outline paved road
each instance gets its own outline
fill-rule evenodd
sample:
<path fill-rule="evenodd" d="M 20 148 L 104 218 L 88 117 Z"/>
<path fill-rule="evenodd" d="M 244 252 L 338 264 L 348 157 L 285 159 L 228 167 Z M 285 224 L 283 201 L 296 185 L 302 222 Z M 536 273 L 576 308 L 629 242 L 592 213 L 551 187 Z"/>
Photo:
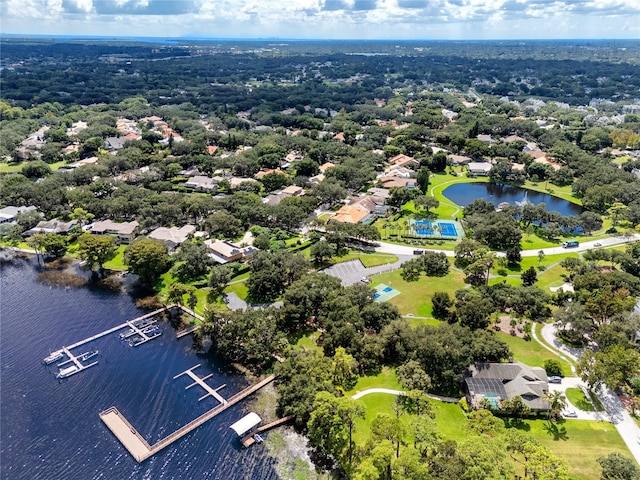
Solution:
<path fill-rule="evenodd" d="M 637 234 L 632 237 L 614 237 L 598 240 L 580 242 L 579 247 L 567 249 L 562 247 L 553 247 L 541 249 L 545 255 L 552 255 L 578 252 L 582 252 L 596 248 L 595 244 L 598 243 L 603 247 L 607 247 L 624 244 L 634 241 L 640 240 L 640 234 Z M 428 248 L 400 245 L 383 242 L 378 242 L 379 246 L 375 250 L 382 253 L 389 253 L 397 255 L 413 255 L 413 251 L 417 249 L 426 250 L 436 252 L 442 252 L 449 257 L 455 257 L 454 250 L 443 250 Z M 534 257 L 538 256 L 540 250 L 523 250 L 520 254 L 524 257 Z"/>
<path fill-rule="evenodd" d="M 603 385 L 596 393 L 604 407 L 609 420 L 614 424 L 618 432 L 632 454 L 636 461 L 640 464 L 640 429 L 619 399 L 609 388 Z M 569 348 L 561 344 L 556 337 L 556 330 L 554 324 L 546 324 L 542 329 L 542 336 L 549 344 L 555 347 L 564 355 L 577 362 L 582 350 Z"/>
<path fill-rule="evenodd" d="M 398 255 L 398 260 L 393 263 L 374 267 L 366 268 L 359 259 L 338 263 L 321 271 L 322 272 L 340 279 L 343 286 L 353 285 L 360 282 L 362 278 L 385 272 L 399 269 L 402 263 L 414 258 L 414 254 L 408 255 Z"/>

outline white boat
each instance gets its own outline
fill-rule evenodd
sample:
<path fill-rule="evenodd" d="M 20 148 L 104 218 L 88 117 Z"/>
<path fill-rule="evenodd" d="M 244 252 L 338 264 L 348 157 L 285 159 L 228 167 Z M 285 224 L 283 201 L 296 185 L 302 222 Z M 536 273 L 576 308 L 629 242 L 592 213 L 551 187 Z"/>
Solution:
<path fill-rule="evenodd" d="M 78 372 L 79 372 L 79 368 L 75 365 L 71 365 L 71 366 L 63 368 L 61 368 L 59 372 L 56 376 L 56 378 L 60 378 L 59 379 L 68 377 Z"/>
<path fill-rule="evenodd" d="M 98 355 L 100 351 L 96 350 L 94 351 L 90 351 L 82 354 L 77 358 L 82 361 L 86 361 Z"/>
<path fill-rule="evenodd" d="M 48 365 L 53 363 L 61 359 L 64 355 L 62 351 L 57 351 L 52 353 L 43 360 L 44 363 Z"/>

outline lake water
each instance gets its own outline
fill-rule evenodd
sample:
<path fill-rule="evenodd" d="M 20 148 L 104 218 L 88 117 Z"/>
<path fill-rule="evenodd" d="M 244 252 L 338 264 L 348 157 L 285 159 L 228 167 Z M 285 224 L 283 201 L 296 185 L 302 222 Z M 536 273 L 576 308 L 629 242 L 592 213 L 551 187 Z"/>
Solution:
<path fill-rule="evenodd" d="M 227 398 L 249 384 L 244 378 L 224 368 L 224 364 L 209 355 L 195 355 L 190 335 L 178 341 L 171 326 L 163 325 L 165 335 L 138 347 L 129 347 L 115 333 L 73 351 L 100 349 L 99 364 L 64 380 L 57 380 L 53 374 L 58 368 L 44 366 L 41 361 L 50 351 L 75 342 L 145 313 L 136 307 L 129 295 L 93 287 L 69 289 L 50 287 L 37 281 L 37 263 L 32 259 L 1 263 L 0 288 L 0 476 L 3 480 L 22 479 L 64 480 L 115 479 L 253 479 L 276 480 L 277 474 L 263 444 L 244 451 L 228 426 L 244 415 L 243 402 L 229 409 L 141 464 L 136 462 L 99 418 L 98 413 L 115 405 L 151 445 L 217 404 L 213 398 L 197 401 L 204 393 L 198 386 L 184 390 L 191 381 L 185 375 L 173 381 L 173 376 L 199 363 L 198 375 L 215 374 L 207 381 L 210 386 L 228 385 L 220 393 Z"/>
<path fill-rule="evenodd" d="M 493 202 L 496 207 L 503 202 L 507 202 L 513 205 L 527 201 L 535 205 L 541 203 L 545 203 L 548 211 L 554 211 L 566 216 L 575 216 L 580 214 L 583 210 L 580 206 L 559 198 L 546 194 L 508 185 L 503 186 L 487 183 L 463 183 L 449 186 L 443 191 L 443 195 L 458 205 L 465 207 L 477 199 L 482 198 L 489 202 Z"/>

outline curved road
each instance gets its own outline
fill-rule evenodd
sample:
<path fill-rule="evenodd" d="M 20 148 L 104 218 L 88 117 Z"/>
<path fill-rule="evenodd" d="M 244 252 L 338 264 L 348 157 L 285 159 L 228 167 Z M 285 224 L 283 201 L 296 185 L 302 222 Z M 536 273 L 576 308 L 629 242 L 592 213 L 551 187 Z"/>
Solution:
<path fill-rule="evenodd" d="M 636 461 L 640 464 L 640 429 L 626 409 L 615 393 L 610 390 L 606 385 L 602 385 L 596 393 L 599 399 L 605 408 L 605 411 L 610 420 L 615 426 L 618 432 Z M 552 324 L 547 324 L 543 326 L 541 333 L 544 340 L 556 350 L 556 354 L 561 353 L 561 356 L 566 356 L 576 363 L 583 350 L 568 348 L 558 341 L 556 334 L 556 327 Z M 575 377 L 571 377 L 566 380 L 573 386 L 580 388 L 586 385 Z"/>
<path fill-rule="evenodd" d="M 377 393 L 381 393 L 394 395 L 398 396 L 407 394 L 403 391 L 383 388 L 371 388 L 363 391 L 358 392 L 352 396 L 352 399 L 356 400 L 366 395 Z M 456 403 L 461 399 L 450 397 L 445 397 L 437 395 L 427 393 L 426 396 L 431 399 L 451 403 Z"/>

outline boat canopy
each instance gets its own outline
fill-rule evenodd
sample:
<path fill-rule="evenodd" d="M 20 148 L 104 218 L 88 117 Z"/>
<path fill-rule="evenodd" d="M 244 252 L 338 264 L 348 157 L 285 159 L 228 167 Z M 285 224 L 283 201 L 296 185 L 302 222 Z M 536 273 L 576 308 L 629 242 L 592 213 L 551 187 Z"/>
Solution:
<path fill-rule="evenodd" d="M 262 420 L 259 415 L 253 412 L 250 412 L 242 418 L 230 426 L 231 429 L 235 431 L 238 436 L 241 436 L 259 424 Z"/>

